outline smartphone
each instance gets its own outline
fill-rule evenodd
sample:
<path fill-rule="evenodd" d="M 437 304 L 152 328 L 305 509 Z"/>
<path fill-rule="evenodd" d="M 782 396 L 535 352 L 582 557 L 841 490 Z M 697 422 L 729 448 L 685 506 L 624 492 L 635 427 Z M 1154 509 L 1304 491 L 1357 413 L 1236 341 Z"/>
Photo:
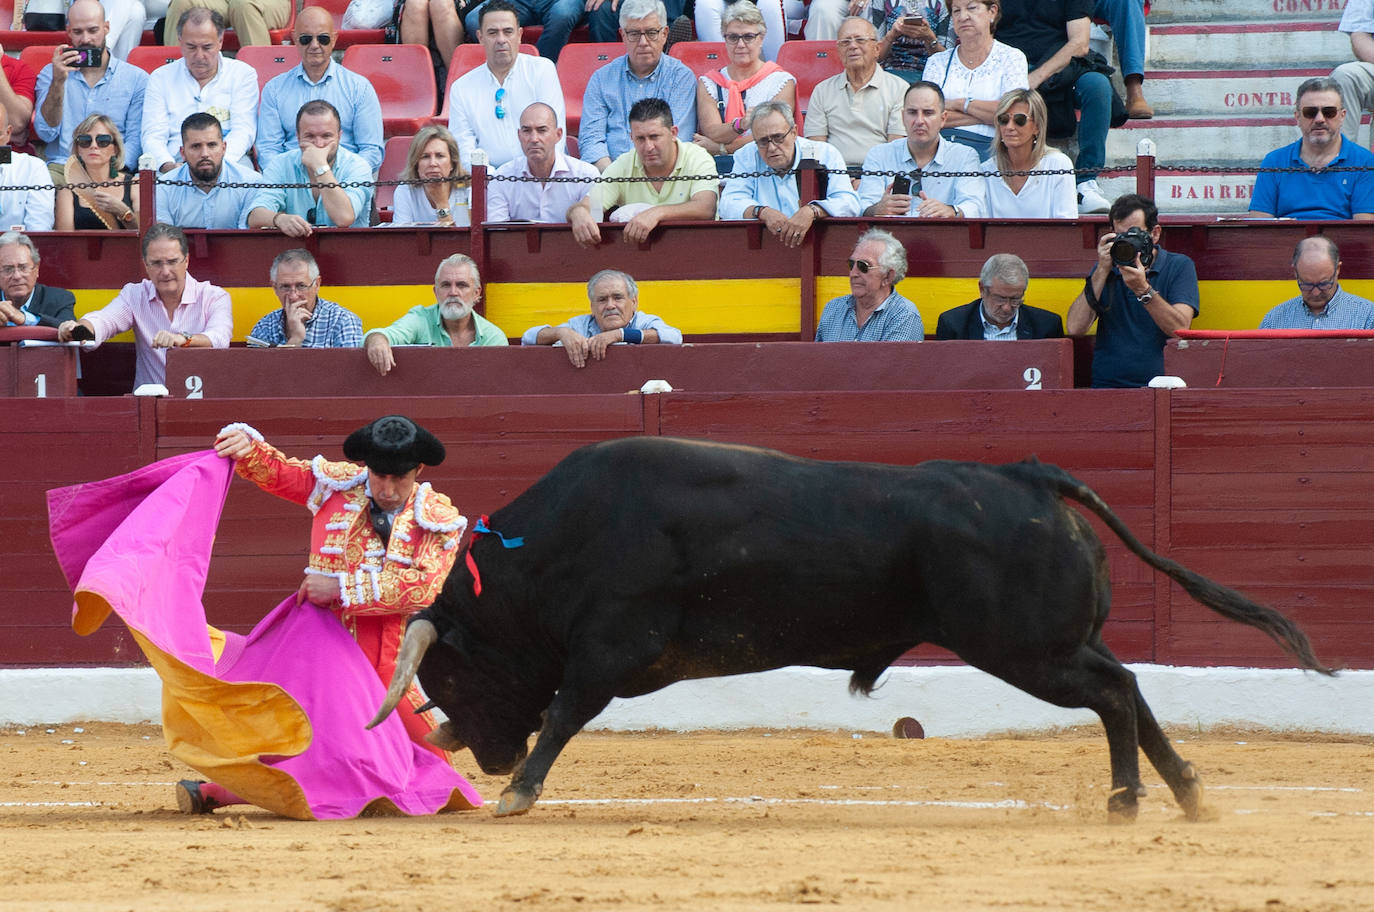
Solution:
<path fill-rule="evenodd" d="M 899 174 L 894 177 L 891 192 L 893 195 L 910 193 L 911 183 L 911 179 L 909 175 L 905 174 Z"/>
<path fill-rule="evenodd" d="M 923 16 L 915 15 L 908 15 L 903 17 L 904 24 L 911 26 L 919 25 L 925 22 L 925 18 Z"/>
<path fill-rule="evenodd" d="M 0 146 L 0 164 L 10 164 L 12 160 L 12 148 L 8 146 Z"/>
<path fill-rule="evenodd" d="M 91 329 L 84 324 L 79 323 L 72 329 L 71 335 L 72 341 L 94 341 L 95 336 Z"/>
<path fill-rule="evenodd" d="M 77 58 L 73 66 L 79 68 L 95 68 L 101 65 L 103 57 L 103 48 L 97 47 L 75 47 L 71 49 L 77 54 Z"/>

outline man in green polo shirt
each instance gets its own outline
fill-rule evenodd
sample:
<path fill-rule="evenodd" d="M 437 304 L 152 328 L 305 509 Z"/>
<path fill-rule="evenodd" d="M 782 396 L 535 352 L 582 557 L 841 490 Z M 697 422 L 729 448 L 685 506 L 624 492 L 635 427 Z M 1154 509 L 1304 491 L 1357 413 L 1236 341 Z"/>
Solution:
<path fill-rule="evenodd" d="M 384 376 L 395 366 L 394 345 L 463 346 L 504 346 L 508 344 L 506 334 L 498 327 L 475 312 L 474 308 L 481 295 L 481 283 L 476 263 L 464 254 L 454 254 L 441 262 L 436 272 L 434 287 L 436 304 L 416 306 L 388 327 L 368 331 L 364 345 L 369 362 Z"/>

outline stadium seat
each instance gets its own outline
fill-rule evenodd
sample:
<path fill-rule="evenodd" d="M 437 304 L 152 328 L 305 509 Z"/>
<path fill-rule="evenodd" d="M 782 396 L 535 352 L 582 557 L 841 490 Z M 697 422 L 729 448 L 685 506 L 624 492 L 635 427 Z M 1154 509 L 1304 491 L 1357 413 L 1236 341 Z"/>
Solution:
<path fill-rule="evenodd" d="M 147 46 L 141 45 L 131 50 L 127 62 L 144 70 L 149 73 L 170 62 L 181 59 L 183 55 L 180 47 L 156 46 Z"/>
<path fill-rule="evenodd" d="M 450 89 L 457 78 L 485 62 L 485 52 L 480 44 L 463 43 L 457 47 L 449 63 L 444 91 L 439 101 L 440 107 L 439 115 L 434 120 L 446 125 L 448 121 Z M 537 48 L 533 44 L 522 43 L 519 48 L 519 53 L 538 56 Z"/>
<path fill-rule="evenodd" d="M 294 0 L 290 5 L 290 13 L 286 27 L 275 29 L 269 29 L 270 46 L 289 45 L 292 41 L 292 36 L 297 10 Z M 222 50 L 228 52 L 235 52 L 241 49 L 235 31 L 231 28 L 225 30 Z"/>
<path fill-rule="evenodd" d="M 797 122 L 801 123 L 813 90 L 818 83 L 843 71 L 843 62 L 833 41 L 815 41 L 802 40 L 784 42 L 778 54 L 777 63 L 786 71 L 792 74 L 797 80 Z"/>
<path fill-rule="evenodd" d="M 694 74 L 700 77 L 710 72 L 717 72 L 729 62 L 724 42 L 683 41 L 673 44 L 669 51 L 670 55 L 688 66 Z"/>
<path fill-rule="evenodd" d="M 397 135 L 388 139 L 385 144 L 383 161 L 380 166 L 377 179 L 381 181 L 399 179 L 404 170 L 410 146 L 414 137 L 410 135 Z M 394 210 L 394 199 L 396 187 L 391 185 L 379 185 L 376 189 L 375 197 L 379 218 L 383 223 L 392 221 Z"/>
<path fill-rule="evenodd" d="M 0 45 L 8 52 L 41 45 L 54 46 L 66 42 L 66 31 L 36 31 L 10 30 L 14 13 L 14 0 L 0 0 Z M 65 10 L 65 3 L 61 8 Z"/>
<path fill-rule="evenodd" d="M 65 34 L 62 34 L 62 41 L 49 45 L 31 45 L 23 48 L 18 55 L 20 61 L 32 68 L 35 73 L 41 72 L 43 68 L 52 62 L 52 58 L 56 48 L 65 42 Z"/>
<path fill-rule="evenodd" d="M 344 49 L 357 44 L 381 44 L 385 42 L 385 29 L 342 29 L 343 16 L 349 4 L 349 0 L 306 0 L 304 6 L 318 6 L 330 12 L 334 19 L 337 31 L 336 38 L 336 48 Z"/>
<path fill-rule="evenodd" d="M 609 43 L 586 43 L 566 45 L 560 54 L 557 64 L 557 71 L 565 99 L 566 117 L 566 131 L 569 136 L 576 136 L 580 125 L 583 95 L 588 81 L 592 73 L 613 59 L 626 53 L 624 43 L 613 42 Z"/>
<path fill-rule="evenodd" d="M 367 79 L 375 87 L 381 104 L 385 136 L 413 134 L 436 112 L 436 90 L 429 48 L 418 45 L 351 45 L 344 52 L 342 62 L 344 66 Z"/>
<path fill-rule="evenodd" d="M 235 58 L 251 65 L 257 71 L 259 93 L 272 78 L 293 68 L 300 62 L 300 56 L 297 50 L 289 46 L 249 46 L 239 50 Z"/>

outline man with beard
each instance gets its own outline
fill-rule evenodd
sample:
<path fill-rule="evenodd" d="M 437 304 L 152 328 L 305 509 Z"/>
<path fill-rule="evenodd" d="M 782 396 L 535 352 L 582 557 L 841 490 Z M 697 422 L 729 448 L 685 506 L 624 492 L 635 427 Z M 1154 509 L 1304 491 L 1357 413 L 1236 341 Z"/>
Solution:
<path fill-rule="evenodd" d="M 320 272 L 317 261 L 307 250 L 295 248 L 283 252 L 274 259 L 270 271 L 272 287 L 282 307 L 262 317 L 249 334 L 249 344 L 271 347 L 357 348 L 362 342 L 361 320 L 357 315 L 336 303 L 319 298 Z"/>
<path fill-rule="evenodd" d="M 639 311 L 637 285 L 632 277 L 618 270 L 607 269 L 596 273 L 588 282 L 587 289 L 591 313 L 579 315 L 556 327 L 546 324 L 529 328 L 522 336 L 522 345 L 561 345 L 576 368 L 583 368 L 589 359 L 603 360 L 609 347 L 616 344 L 682 344 L 682 333 L 657 316 Z"/>
<path fill-rule="evenodd" d="M 858 193 L 866 216 L 908 216 L 944 218 L 977 218 L 983 215 L 983 189 L 977 177 L 951 177 L 940 174 L 952 172 L 976 173 L 980 169 L 978 154 L 971 148 L 942 138 L 941 133 L 946 121 L 945 97 L 939 85 L 919 80 L 906 91 L 901 115 L 908 135 L 904 138 L 875 146 L 865 159 Z M 904 192 L 883 174 L 902 171 L 910 176 Z M 934 176 L 923 176 L 921 172 L 935 172 Z"/>
<path fill-rule="evenodd" d="M 473 310 L 481 296 L 481 284 L 476 262 L 463 254 L 454 254 L 442 261 L 436 270 L 434 290 L 436 303 L 428 306 L 416 306 L 390 326 L 368 332 L 364 345 L 369 362 L 384 376 L 396 365 L 393 349 L 396 345 L 465 346 L 503 346 L 509 344 L 505 332 Z"/>
<path fill-rule="evenodd" d="M 1374 169 L 1374 153 L 1342 137 L 1342 126 L 1347 116 L 1339 84 L 1330 77 L 1312 77 L 1299 85 L 1295 114 L 1301 134 L 1300 140 L 1271 152 L 1264 157 L 1260 167 L 1267 169 L 1303 169 L 1284 172 L 1266 171 L 1257 175 L 1247 216 L 1263 218 L 1326 219 L 1374 219 L 1374 170 L 1335 170 L 1354 168 Z"/>
<path fill-rule="evenodd" d="M 157 220 L 184 228 L 204 228 L 227 229 L 246 227 L 248 214 L 256 192 L 251 186 L 224 187 L 220 184 L 260 184 L 262 175 L 245 165 L 225 160 L 225 143 L 219 122 L 212 114 L 194 113 L 184 120 L 181 127 L 181 153 L 184 163 L 171 173 L 160 177 L 156 195 Z"/>
<path fill-rule="evenodd" d="M 341 122 L 337 109 L 327 101 L 316 99 L 303 104 L 296 117 L 298 150 L 276 157 L 263 173 L 263 182 L 269 186 L 259 190 L 252 201 L 247 223 L 250 228 L 275 228 L 287 236 L 297 238 L 309 236 L 317 226 L 369 227 L 373 187 L 371 166 L 363 157 L 340 146 Z"/>

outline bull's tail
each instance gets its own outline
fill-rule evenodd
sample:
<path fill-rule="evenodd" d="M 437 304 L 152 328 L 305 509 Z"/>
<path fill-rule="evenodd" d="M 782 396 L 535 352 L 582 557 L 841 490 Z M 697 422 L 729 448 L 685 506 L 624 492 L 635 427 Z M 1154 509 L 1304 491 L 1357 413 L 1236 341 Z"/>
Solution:
<path fill-rule="evenodd" d="M 1306 635 L 1293 621 L 1274 609 L 1255 602 L 1237 591 L 1213 581 L 1153 552 L 1143 544 L 1092 489 L 1056 466 L 1035 464 L 1040 478 L 1047 482 L 1063 497 L 1080 503 L 1099 517 L 1135 555 L 1182 586 L 1195 600 L 1227 618 L 1263 631 L 1307 669 L 1330 675 L 1336 673 L 1318 660 Z"/>

